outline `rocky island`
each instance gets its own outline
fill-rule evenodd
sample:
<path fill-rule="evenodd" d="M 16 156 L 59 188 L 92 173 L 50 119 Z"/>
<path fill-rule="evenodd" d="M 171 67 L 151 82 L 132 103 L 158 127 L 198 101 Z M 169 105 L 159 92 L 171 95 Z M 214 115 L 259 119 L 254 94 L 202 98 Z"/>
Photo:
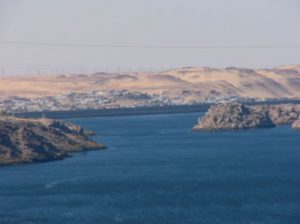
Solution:
<path fill-rule="evenodd" d="M 251 110 L 252 110 L 257 113 L 268 113 L 269 117 L 270 117 L 274 124 L 278 125 L 285 124 L 291 124 L 296 120 L 297 120 L 300 114 L 300 104 L 278 104 L 276 105 L 259 105 L 251 106 Z"/>
<path fill-rule="evenodd" d="M 0 115 L 0 165 L 6 165 L 26 163 L 42 162 L 62 159 L 71 155 L 69 153 L 89 150 L 104 149 L 105 145 L 96 143 L 90 139 L 90 135 L 94 133 L 84 129 L 77 125 L 57 120 L 45 119 L 25 119 L 8 116 L 4 116 Z"/>
<path fill-rule="evenodd" d="M 193 130 L 206 130 L 210 131 L 217 130 L 236 130 L 241 129 L 262 128 L 266 128 L 275 127 L 275 125 L 269 116 L 267 112 L 263 112 L 261 111 L 257 112 L 246 106 L 239 103 L 227 103 L 223 104 L 213 105 L 203 117 L 199 119 L 198 124 L 194 126 Z"/>
<path fill-rule="evenodd" d="M 294 129 L 300 129 L 300 104 L 289 104 L 267 105 L 257 105 L 247 106 L 240 103 L 229 103 L 219 104 L 211 106 L 207 113 L 202 117 L 198 120 L 198 124 L 194 126 L 193 130 L 197 131 L 204 130 L 208 131 L 219 130 L 234 130 L 256 128 L 267 128 L 274 127 L 277 125 L 287 124 L 291 124 Z"/>

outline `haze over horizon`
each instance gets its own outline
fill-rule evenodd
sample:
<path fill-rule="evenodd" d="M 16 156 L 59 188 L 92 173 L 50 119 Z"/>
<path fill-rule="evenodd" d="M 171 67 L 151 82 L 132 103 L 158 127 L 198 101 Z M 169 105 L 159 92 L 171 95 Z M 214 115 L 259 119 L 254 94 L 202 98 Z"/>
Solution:
<path fill-rule="evenodd" d="M 266 0 L 242 1 L 238 0 L 223 1 L 217 0 L 207 1 L 191 0 L 187 1 L 179 0 L 152 1 L 140 0 L 130 0 L 126 1 L 114 0 L 91 0 L 87 1 L 79 0 L 46 0 L 42 1 L 34 0 L 21 1 L 15 0 L 0 0 L 0 62 L 1 74 L 52 73 L 85 72 L 103 71 L 158 70 L 189 66 L 227 67 L 232 66 L 254 68 L 270 68 L 285 64 L 300 64 L 300 29 L 296 29 L 300 21 L 300 2 L 296 0 L 280 0 L 276 1 Z"/>

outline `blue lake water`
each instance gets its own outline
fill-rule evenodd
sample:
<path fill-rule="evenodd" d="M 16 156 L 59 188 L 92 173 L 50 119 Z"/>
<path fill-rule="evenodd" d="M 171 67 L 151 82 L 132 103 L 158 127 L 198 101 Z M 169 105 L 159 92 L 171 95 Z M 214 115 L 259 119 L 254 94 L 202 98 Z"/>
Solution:
<path fill-rule="evenodd" d="M 266 129 L 232 132 L 194 133 L 190 130 L 200 115 L 196 113 L 184 114 L 71 119 L 71 121 L 96 131 L 103 136 L 95 136 L 96 140 L 105 143 L 109 146 L 108 150 L 80 153 L 71 158 L 60 161 L 39 164 L 8 167 L 0 167 L 0 224 L 113 224 L 117 223 L 136 224 L 213 224 L 217 223 L 224 224 L 300 224 L 300 133 L 287 126 L 283 126 L 273 129 Z"/>

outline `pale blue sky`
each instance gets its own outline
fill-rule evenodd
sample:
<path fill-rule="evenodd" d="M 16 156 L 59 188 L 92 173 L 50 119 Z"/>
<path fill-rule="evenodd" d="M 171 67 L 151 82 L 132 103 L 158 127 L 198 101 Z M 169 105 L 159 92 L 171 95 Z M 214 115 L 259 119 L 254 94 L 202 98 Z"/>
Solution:
<path fill-rule="evenodd" d="M 173 48 L 112 48 L 77 46 L 66 46 L 18 45 L 1 43 L 3 41 L 56 43 L 144 46 L 170 46 L 174 47 L 195 46 L 203 47 L 278 46 L 300 46 L 300 0 L 294 0 L 150 0 L 0 0 L 0 66 L 5 73 L 43 72 L 48 72 L 100 70 L 115 70 L 119 67 L 125 71 L 129 69 L 163 69 L 172 67 L 193 66 L 201 66 L 224 67 L 231 66 L 261 68 L 277 66 L 283 64 L 300 64 L 300 48 L 274 48 L 270 49 L 218 48 L 185 48 L 181 49 Z"/>

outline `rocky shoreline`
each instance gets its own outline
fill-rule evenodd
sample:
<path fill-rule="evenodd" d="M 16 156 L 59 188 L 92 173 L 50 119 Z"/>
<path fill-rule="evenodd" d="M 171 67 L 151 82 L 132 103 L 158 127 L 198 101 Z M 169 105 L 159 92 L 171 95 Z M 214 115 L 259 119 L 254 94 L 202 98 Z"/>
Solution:
<path fill-rule="evenodd" d="M 26 163 L 43 162 L 62 159 L 70 156 L 70 153 L 91 150 L 105 149 L 107 147 L 103 144 L 99 144 L 91 140 L 90 137 L 94 133 L 77 125 L 57 120 L 47 119 L 29 119 L 17 118 L 9 116 L 0 116 L 0 165 L 9 165 Z"/>
<path fill-rule="evenodd" d="M 298 120 L 300 115 L 300 104 L 290 104 L 268 105 L 259 105 L 247 106 L 240 103 L 225 103 L 211 106 L 207 113 L 203 117 L 199 118 L 198 123 L 193 128 L 194 131 L 198 131 L 205 130 L 203 131 L 226 130 L 239 130 L 243 129 L 264 128 L 271 128 L 277 125 L 286 124 L 291 124 L 293 128 L 300 129 L 300 120 Z"/>

